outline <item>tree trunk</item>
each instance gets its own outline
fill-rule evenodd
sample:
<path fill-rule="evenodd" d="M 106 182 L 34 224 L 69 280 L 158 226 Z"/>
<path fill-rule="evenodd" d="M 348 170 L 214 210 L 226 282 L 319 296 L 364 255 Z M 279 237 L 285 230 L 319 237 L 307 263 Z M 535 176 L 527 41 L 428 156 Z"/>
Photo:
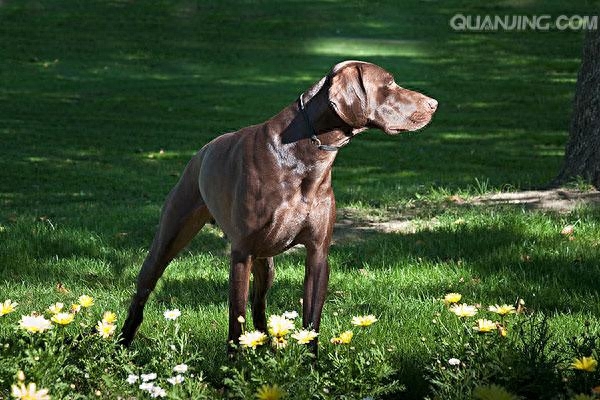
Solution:
<path fill-rule="evenodd" d="M 600 29 L 588 31 L 584 44 L 581 66 L 576 87 L 569 138 L 566 147 L 564 162 L 561 170 L 553 183 L 559 185 L 575 178 L 580 177 L 592 184 L 595 188 L 600 189 Z"/>

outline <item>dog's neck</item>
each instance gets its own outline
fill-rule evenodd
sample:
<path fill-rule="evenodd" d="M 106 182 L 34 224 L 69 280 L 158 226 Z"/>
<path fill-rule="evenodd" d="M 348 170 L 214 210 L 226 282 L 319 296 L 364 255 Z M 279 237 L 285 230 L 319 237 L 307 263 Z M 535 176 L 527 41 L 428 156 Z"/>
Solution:
<path fill-rule="evenodd" d="M 350 139 L 355 133 L 351 127 L 339 117 L 331 105 L 327 94 L 327 90 L 321 90 L 312 97 L 310 91 L 301 95 L 298 107 L 298 112 L 304 121 L 305 129 L 312 143 L 318 150 L 333 151 L 348 143 Z"/>

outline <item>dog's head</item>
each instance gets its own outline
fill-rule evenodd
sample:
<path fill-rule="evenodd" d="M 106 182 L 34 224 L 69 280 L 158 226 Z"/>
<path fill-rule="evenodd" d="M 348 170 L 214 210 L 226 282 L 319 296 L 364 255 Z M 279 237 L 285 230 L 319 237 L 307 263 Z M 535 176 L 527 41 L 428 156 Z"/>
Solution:
<path fill-rule="evenodd" d="M 422 128 L 428 124 L 437 108 L 437 101 L 420 93 L 403 88 L 396 84 L 392 75 L 381 67 L 370 63 L 355 61 L 347 61 L 336 65 L 329 74 L 331 81 L 328 94 L 330 103 L 340 118 L 354 129 L 369 128 L 378 128 L 391 135 L 406 131 L 415 131 Z"/>

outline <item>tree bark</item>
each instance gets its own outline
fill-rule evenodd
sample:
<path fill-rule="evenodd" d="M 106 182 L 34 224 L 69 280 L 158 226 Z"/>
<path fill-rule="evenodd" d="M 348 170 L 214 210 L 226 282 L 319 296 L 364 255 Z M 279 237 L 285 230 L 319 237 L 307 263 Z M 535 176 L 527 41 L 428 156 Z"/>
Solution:
<path fill-rule="evenodd" d="M 592 184 L 595 188 L 600 189 L 600 28 L 588 32 L 585 38 L 581 66 L 576 87 L 569 137 L 566 147 L 563 165 L 553 184 L 556 186 L 579 177 Z"/>

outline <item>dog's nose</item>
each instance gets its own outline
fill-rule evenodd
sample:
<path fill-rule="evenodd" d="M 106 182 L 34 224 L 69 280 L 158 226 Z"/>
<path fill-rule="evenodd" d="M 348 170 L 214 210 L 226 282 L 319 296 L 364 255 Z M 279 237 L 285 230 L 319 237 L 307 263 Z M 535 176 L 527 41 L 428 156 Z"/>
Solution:
<path fill-rule="evenodd" d="M 430 98 L 428 98 L 428 99 L 426 102 L 429 108 L 432 112 L 436 110 L 438 105 L 438 104 L 437 100 Z"/>

